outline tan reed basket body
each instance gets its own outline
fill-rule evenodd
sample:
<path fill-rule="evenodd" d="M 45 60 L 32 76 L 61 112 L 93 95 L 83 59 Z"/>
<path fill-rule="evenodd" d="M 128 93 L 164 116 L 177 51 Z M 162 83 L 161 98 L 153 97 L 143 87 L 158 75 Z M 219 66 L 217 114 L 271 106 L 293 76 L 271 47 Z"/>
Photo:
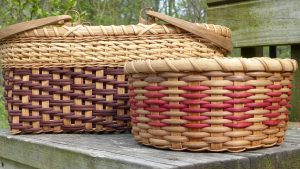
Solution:
<path fill-rule="evenodd" d="M 123 72 L 124 62 L 139 59 L 149 59 L 153 60 L 166 58 L 199 57 L 223 56 L 224 50 L 214 45 L 208 40 L 194 35 L 171 25 L 159 25 L 155 23 L 148 25 L 143 24 L 122 26 L 101 26 L 71 25 L 69 16 L 62 16 L 59 21 L 53 17 L 12 26 L 5 30 L 0 31 L 0 52 L 5 83 L 7 107 L 12 133 L 71 132 L 82 132 L 125 131 L 130 128 L 130 123 L 127 87 L 127 79 Z M 195 27 L 204 28 L 226 38 L 230 38 L 230 29 L 221 26 L 202 24 L 194 24 Z"/>
<path fill-rule="evenodd" d="M 142 144 L 165 149 L 199 151 L 205 150 L 214 151 L 226 151 L 237 152 L 252 148 L 267 147 L 279 144 L 283 142 L 287 127 L 289 102 L 291 94 L 291 82 L 292 74 L 297 68 L 296 60 L 286 59 L 254 58 L 253 59 L 233 58 L 191 58 L 178 60 L 142 61 L 135 61 L 125 64 L 125 72 L 129 74 L 129 89 L 132 124 L 132 132 L 136 140 Z"/>

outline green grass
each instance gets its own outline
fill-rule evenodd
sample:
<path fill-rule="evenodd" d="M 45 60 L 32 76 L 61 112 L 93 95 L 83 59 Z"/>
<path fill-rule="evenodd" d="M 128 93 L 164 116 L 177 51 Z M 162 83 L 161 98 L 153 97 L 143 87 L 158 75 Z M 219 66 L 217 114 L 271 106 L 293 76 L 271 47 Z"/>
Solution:
<path fill-rule="evenodd" d="M 5 107 L 4 90 L 3 83 L 4 85 L 4 80 L 2 74 L 2 69 L 0 69 L 0 129 L 7 128 L 9 127 L 8 122 L 8 115 L 6 110 Z M 0 68 L 1 66 L 1 60 L 0 62 Z"/>
<path fill-rule="evenodd" d="M 8 128 L 7 115 L 7 111 L 5 110 L 4 103 L 3 91 L 3 87 L 1 85 L 0 88 L 0 129 L 7 128 Z"/>
<path fill-rule="evenodd" d="M 0 103 L 0 129 L 7 128 L 8 128 L 7 115 L 7 113 L 4 107 L 4 105 L 2 101 Z"/>

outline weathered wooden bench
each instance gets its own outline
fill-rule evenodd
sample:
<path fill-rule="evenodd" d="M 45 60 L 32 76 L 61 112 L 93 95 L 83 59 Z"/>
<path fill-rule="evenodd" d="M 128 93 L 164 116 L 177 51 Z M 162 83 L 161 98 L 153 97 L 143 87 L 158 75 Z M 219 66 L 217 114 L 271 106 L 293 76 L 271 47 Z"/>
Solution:
<path fill-rule="evenodd" d="M 0 131 L 0 168 L 7 169 L 21 168 L 24 169 L 41 168 L 50 169 L 70 168 L 74 169 L 115 168 L 179 168 L 220 169 L 300 169 L 300 125 L 299 124 L 292 124 L 287 133 L 287 138 L 284 144 L 271 148 L 247 151 L 242 153 L 217 153 L 205 152 L 199 153 L 166 151 L 150 148 L 137 144 L 130 134 L 121 134 L 117 135 L 109 134 L 102 135 L 90 134 L 65 134 L 17 135 L 10 135 L 8 130 Z M 300 1 L 296 0 L 290 0 L 289 2 L 277 0 L 246 1 L 236 0 L 207 0 L 209 8 L 208 11 L 208 22 L 225 25 L 232 29 L 234 44 L 236 48 L 234 53 L 238 56 L 250 57 L 263 55 L 263 46 L 268 46 L 269 50 L 269 57 L 276 58 L 276 45 L 291 45 L 291 57 L 300 61 L 298 54 L 300 57 L 300 13 L 297 8 L 300 6 Z M 300 121 L 300 99 L 300 70 L 295 74 L 293 103 L 291 119 Z"/>
<path fill-rule="evenodd" d="M 277 0 L 207 0 L 208 4 L 207 17 L 209 23 L 220 24 L 229 27 L 233 33 L 233 41 L 235 49 L 233 53 L 235 56 L 252 57 L 259 57 L 264 56 L 263 47 L 270 50 L 266 52 L 272 58 L 276 58 L 276 47 L 282 45 L 286 45 L 290 47 L 290 57 L 300 62 L 300 14 L 299 10 L 300 2 L 299 0 L 291 0 L 287 1 Z M 290 117 L 290 120 L 295 121 L 300 121 L 300 69 L 294 75 L 293 90 L 293 94 L 291 103 L 292 105 Z"/>
<path fill-rule="evenodd" d="M 220 153 L 204 152 L 202 153 L 166 151 L 155 149 L 140 145 L 136 142 L 130 134 L 107 134 L 103 135 L 89 134 L 58 134 L 22 135 L 10 135 L 8 131 L 0 131 L 0 168 L 7 169 L 30 169 L 34 168 L 55 169 L 94 169 L 98 168 L 101 169 L 126 168 L 130 169 L 139 168 L 181 168 L 188 169 L 192 168 L 205 169 L 300 169 L 300 125 L 296 126 L 292 125 L 287 133 L 287 138 L 284 144 L 271 148 L 247 151 L 242 153 Z"/>

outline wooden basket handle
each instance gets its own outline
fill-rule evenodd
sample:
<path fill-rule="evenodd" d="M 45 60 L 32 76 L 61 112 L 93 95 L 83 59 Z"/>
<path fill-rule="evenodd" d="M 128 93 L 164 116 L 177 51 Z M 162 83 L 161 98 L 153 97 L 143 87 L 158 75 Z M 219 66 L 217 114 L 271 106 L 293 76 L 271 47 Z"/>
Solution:
<path fill-rule="evenodd" d="M 206 39 L 218 46 L 226 50 L 228 54 L 232 49 L 233 47 L 231 39 L 229 38 L 224 37 L 214 32 L 201 27 L 196 27 L 195 24 L 181 19 L 171 17 L 167 15 L 153 11 L 149 10 L 147 10 L 146 13 L 148 15 L 154 17 L 171 24 L 177 27 L 194 34 L 198 36 Z"/>
<path fill-rule="evenodd" d="M 34 20 L 20 23 L 15 24 L 4 28 L 0 30 L 0 40 L 16 34 L 19 33 L 33 29 L 43 26 L 49 25 L 52 24 L 58 24 L 56 23 L 62 24 L 66 21 L 70 21 L 72 18 L 71 16 L 67 15 L 58 15 L 60 16 L 55 16 L 39 19 Z"/>

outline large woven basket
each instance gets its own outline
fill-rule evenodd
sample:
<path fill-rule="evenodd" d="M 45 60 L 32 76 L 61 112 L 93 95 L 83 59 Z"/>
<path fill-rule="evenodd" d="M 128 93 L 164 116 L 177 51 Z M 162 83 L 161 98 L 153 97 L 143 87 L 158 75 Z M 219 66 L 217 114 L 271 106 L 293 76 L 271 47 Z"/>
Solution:
<path fill-rule="evenodd" d="M 126 131 L 130 127 L 128 111 L 129 110 L 127 88 L 127 79 L 123 72 L 124 61 L 140 59 L 154 59 L 192 57 L 200 57 L 223 56 L 229 51 L 222 48 L 222 44 L 206 37 L 200 37 L 197 31 L 206 32 L 226 41 L 230 41 L 230 30 L 225 27 L 214 25 L 189 23 L 196 30 L 195 34 L 170 24 L 162 25 L 154 23 L 149 25 L 143 24 L 122 26 L 98 26 L 72 25 L 70 16 L 64 15 L 63 16 L 51 17 L 18 24 L 0 30 L 0 52 L 5 82 L 7 108 L 9 115 L 9 122 L 13 133 L 70 132 L 78 132 L 87 131 L 91 132 L 114 131 Z"/>
<path fill-rule="evenodd" d="M 283 142 L 287 127 L 289 102 L 291 94 L 291 82 L 292 74 L 297 68 L 296 60 L 286 59 L 254 58 L 253 59 L 233 58 L 188 58 L 190 59 L 149 61 L 135 61 L 125 64 L 125 72 L 129 74 L 129 81 L 132 128 L 132 132 L 136 140 L 145 145 L 176 150 L 203 151 L 201 150 L 239 152 L 247 149 L 273 146 Z"/>

